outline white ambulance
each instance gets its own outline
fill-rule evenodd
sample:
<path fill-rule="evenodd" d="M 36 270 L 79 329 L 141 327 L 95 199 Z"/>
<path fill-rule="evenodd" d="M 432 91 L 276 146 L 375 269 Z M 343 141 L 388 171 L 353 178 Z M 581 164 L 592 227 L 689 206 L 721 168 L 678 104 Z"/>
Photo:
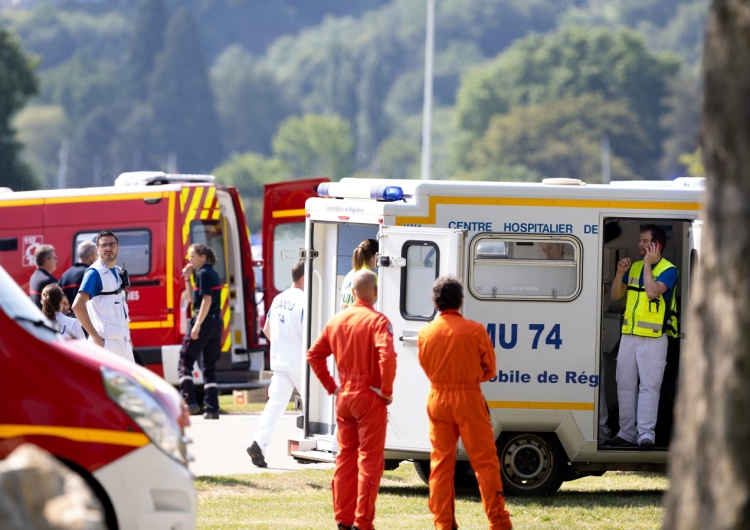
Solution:
<path fill-rule="evenodd" d="M 350 270 L 352 250 L 365 238 L 378 239 L 379 309 L 392 321 L 398 360 L 393 403 L 389 408 L 386 453 L 387 465 L 394 467 L 402 460 L 412 460 L 422 479 L 429 477 L 429 445 L 426 401 L 429 383 L 417 360 L 417 333 L 436 314 L 430 299 L 432 282 L 440 275 L 452 274 L 465 284 L 463 315 L 484 325 L 495 348 L 498 374 L 482 387 L 491 415 L 507 494 L 530 495 L 555 492 L 563 481 L 613 470 L 665 470 L 672 426 L 681 343 L 690 337 L 690 324 L 686 319 L 691 278 L 697 265 L 701 228 L 702 179 L 680 179 L 668 182 L 634 182 L 593 185 L 570 179 L 549 179 L 541 183 L 509 183 L 347 179 L 318 186 L 319 197 L 307 200 L 306 246 L 300 253 L 308 262 L 306 278 L 305 348 L 311 344 L 340 305 L 339 291 L 344 275 Z M 671 339 L 661 395 L 654 450 L 610 448 L 602 445 L 608 427 L 613 435 L 618 431 L 615 366 L 625 299 L 613 303 L 609 294 L 619 258 L 639 259 L 637 244 L 641 227 L 651 222 L 665 229 L 669 240 L 663 254 L 680 272 L 675 294 L 681 319 L 680 339 Z M 289 442 L 290 453 L 299 460 L 331 460 L 335 425 L 334 402 L 305 365 L 298 438 Z M 459 441 L 457 479 L 472 476 L 465 452 Z"/>

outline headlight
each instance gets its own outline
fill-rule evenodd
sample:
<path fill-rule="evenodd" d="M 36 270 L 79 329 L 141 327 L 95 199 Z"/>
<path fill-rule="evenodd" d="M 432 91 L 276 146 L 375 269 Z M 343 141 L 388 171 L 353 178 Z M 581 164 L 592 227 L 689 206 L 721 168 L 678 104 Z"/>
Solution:
<path fill-rule="evenodd" d="M 187 454 L 183 430 L 179 422 L 179 418 L 170 413 L 153 393 L 131 375 L 103 367 L 102 374 L 105 388 L 109 397 L 133 419 L 156 446 L 173 458 L 183 464 L 187 464 Z"/>

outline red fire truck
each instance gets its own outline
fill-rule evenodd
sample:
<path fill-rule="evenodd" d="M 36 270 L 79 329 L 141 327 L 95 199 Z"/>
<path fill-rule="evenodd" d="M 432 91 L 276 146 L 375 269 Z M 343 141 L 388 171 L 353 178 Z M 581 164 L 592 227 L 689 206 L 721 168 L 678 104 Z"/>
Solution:
<path fill-rule="evenodd" d="M 241 198 L 236 188 L 219 184 L 209 175 L 169 175 L 158 171 L 120 174 L 114 186 L 91 188 L 0 193 L 0 244 L 3 248 L 2 265 L 25 291 L 34 268 L 34 251 L 39 244 L 53 244 L 59 257 L 57 277 L 75 261 L 78 243 L 93 239 L 100 230 L 113 230 L 120 240 L 119 264 L 127 269 L 131 283 L 128 300 L 136 361 L 177 385 L 177 365 L 189 307 L 182 301 L 183 288 L 181 273 L 190 243 L 205 243 L 217 254 L 216 269 L 224 285 L 221 295 L 224 328 L 221 358 L 217 366 L 217 377 L 220 390 L 257 387 L 258 374 L 264 363 L 256 302 L 256 280 L 250 238 Z M 289 272 L 299 246 L 304 238 L 304 203 L 323 179 L 312 179 L 268 186 L 264 212 L 268 233 L 263 252 L 269 266 L 264 270 L 265 297 L 269 299 L 291 283 Z M 201 385 L 202 375 L 196 366 L 195 381 Z"/>

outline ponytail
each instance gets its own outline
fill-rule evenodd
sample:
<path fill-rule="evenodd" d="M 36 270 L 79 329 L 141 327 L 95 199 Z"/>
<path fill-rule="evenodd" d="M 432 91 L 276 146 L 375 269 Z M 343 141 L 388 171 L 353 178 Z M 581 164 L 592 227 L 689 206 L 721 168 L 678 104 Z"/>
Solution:
<path fill-rule="evenodd" d="M 355 270 L 361 270 L 370 260 L 374 256 L 378 253 L 379 247 L 377 240 L 373 239 L 366 239 L 359 244 L 354 250 L 352 257 L 352 268 Z"/>
<path fill-rule="evenodd" d="M 215 264 L 217 260 L 216 255 L 213 249 L 204 244 L 200 243 L 195 243 L 190 246 L 198 255 L 206 257 L 206 262 L 211 265 Z"/>
<path fill-rule="evenodd" d="M 46 285 L 41 294 L 41 298 L 42 310 L 45 316 L 54 322 L 56 319 L 56 314 L 59 310 L 61 305 L 62 299 L 64 295 L 62 290 L 58 285 L 53 283 L 53 284 Z"/>

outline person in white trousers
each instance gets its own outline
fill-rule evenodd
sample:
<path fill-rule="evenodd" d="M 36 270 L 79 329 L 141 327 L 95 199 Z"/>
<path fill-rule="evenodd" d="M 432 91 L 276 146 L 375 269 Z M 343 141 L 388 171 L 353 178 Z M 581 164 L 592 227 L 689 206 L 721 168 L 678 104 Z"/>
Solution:
<path fill-rule="evenodd" d="M 303 353 L 302 346 L 302 323 L 304 304 L 304 261 L 299 261 L 292 266 L 292 286 L 277 296 L 273 301 L 266 317 L 264 332 L 270 343 L 270 366 L 273 373 L 268 392 L 268 401 L 263 411 L 251 445 L 246 450 L 255 466 L 263 468 L 267 467 L 265 456 L 267 447 L 270 443 L 273 430 L 286 408 L 294 389 L 300 390 L 301 382 Z"/>

